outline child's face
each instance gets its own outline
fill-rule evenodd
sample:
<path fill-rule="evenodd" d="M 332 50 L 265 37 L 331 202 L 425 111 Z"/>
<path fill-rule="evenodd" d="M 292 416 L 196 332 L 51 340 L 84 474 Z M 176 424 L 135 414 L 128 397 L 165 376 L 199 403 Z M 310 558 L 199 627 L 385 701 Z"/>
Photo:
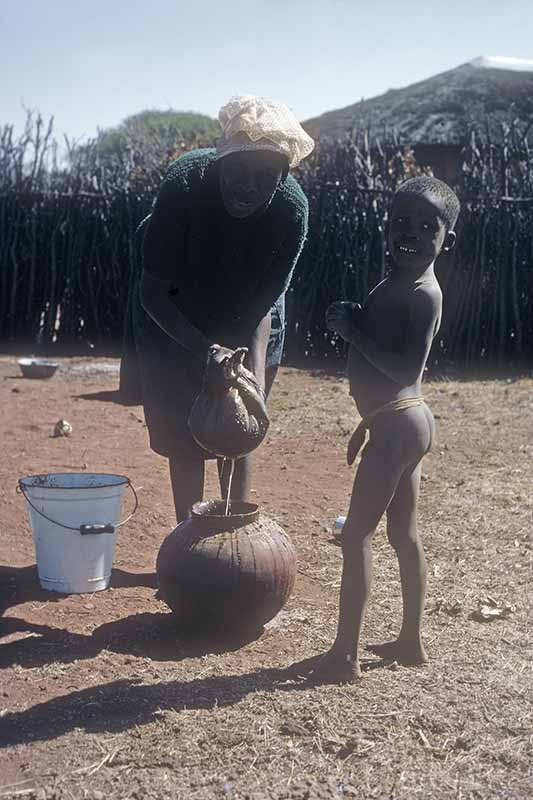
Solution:
<path fill-rule="evenodd" d="M 220 186 L 224 205 L 228 213 L 235 218 L 245 218 L 268 205 L 280 182 L 284 165 L 283 156 L 267 151 L 249 151 L 229 154 L 221 160 L 220 173 Z"/>
<path fill-rule="evenodd" d="M 433 194 L 427 193 L 421 195 L 407 192 L 396 196 L 392 206 L 388 239 L 390 252 L 395 265 L 401 269 L 419 269 L 427 267 L 435 261 L 445 242 L 447 234 L 443 218 L 443 202 Z"/>

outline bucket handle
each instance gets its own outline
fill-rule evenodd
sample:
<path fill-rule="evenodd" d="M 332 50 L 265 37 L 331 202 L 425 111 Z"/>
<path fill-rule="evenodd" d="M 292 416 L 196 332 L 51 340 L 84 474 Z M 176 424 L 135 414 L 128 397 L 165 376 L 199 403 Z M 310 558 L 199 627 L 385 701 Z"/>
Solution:
<path fill-rule="evenodd" d="M 105 523 L 83 524 L 78 527 L 69 526 L 51 519 L 33 504 L 26 493 L 21 479 L 17 486 L 17 492 L 22 494 L 31 508 L 42 517 L 53 524 L 67 530 L 78 532 L 82 535 L 99 534 L 113 534 L 118 529 L 128 522 L 135 514 L 139 506 L 138 495 L 130 480 L 127 481 L 127 485 L 133 493 L 135 501 L 134 507 L 131 513 L 123 520 L 115 525 L 111 523 Z"/>

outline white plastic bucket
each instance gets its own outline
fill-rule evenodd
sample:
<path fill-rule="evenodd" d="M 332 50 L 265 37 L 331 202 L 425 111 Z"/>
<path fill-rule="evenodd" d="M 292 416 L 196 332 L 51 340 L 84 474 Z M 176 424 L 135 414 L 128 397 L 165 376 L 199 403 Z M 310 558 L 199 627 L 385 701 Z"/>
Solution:
<path fill-rule="evenodd" d="M 127 520 L 120 523 L 124 491 L 131 483 L 127 477 L 119 475 L 91 473 L 52 473 L 52 474 L 28 476 L 19 480 L 19 486 L 26 499 L 36 552 L 37 567 L 40 583 L 44 589 L 68 594 L 94 592 L 106 589 L 109 585 L 116 541 L 116 529 Z"/>

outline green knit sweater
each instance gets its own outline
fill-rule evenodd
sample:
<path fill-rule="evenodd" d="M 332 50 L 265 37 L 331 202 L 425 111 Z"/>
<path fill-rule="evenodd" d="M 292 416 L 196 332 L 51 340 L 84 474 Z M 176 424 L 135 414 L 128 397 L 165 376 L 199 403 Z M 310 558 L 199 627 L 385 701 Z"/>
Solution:
<path fill-rule="evenodd" d="M 223 205 L 219 188 L 219 162 L 215 161 L 215 149 L 201 149 L 187 153 L 171 164 L 157 198 L 146 233 L 143 252 L 145 269 L 156 276 L 172 282 L 174 302 L 188 320 L 208 336 L 221 343 L 245 343 L 278 297 L 286 290 L 307 234 L 308 208 L 307 199 L 295 179 L 290 174 L 279 187 L 267 209 L 246 219 L 235 219 L 228 214 Z"/>
<path fill-rule="evenodd" d="M 157 405 L 159 411 L 149 415 L 151 419 L 161 418 L 162 437 L 168 435 L 168 424 L 160 406 L 168 396 L 175 416 L 183 415 L 196 390 L 185 377 L 192 357 L 158 328 L 144 311 L 140 303 L 138 291 L 141 265 L 155 275 L 172 281 L 174 302 L 190 321 L 213 341 L 231 347 L 248 345 L 252 333 L 276 300 L 287 288 L 307 234 L 308 204 L 302 189 L 291 175 L 279 186 L 268 208 L 262 213 L 243 220 L 233 219 L 223 207 L 219 189 L 218 165 L 213 149 L 199 149 L 185 154 L 170 165 L 159 193 L 149 223 L 143 225 L 144 244 L 129 295 L 121 366 L 120 391 L 125 401 Z M 153 448 L 163 452 L 163 444 Z M 150 429 L 156 424 L 149 421 Z"/>

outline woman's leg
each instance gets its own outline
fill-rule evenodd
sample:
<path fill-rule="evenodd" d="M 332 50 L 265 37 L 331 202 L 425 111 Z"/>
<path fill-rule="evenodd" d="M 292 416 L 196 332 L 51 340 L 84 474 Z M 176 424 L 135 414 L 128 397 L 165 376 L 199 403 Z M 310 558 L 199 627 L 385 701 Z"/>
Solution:
<path fill-rule="evenodd" d="M 194 503 L 203 499 L 205 471 L 205 460 L 200 456 L 185 452 L 175 454 L 169 458 L 169 464 L 176 516 L 178 524 L 187 518 L 190 510 Z"/>
<path fill-rule="evenodd" d="M 252 454 L 249 455 L 235 461 L 232 481 L 231 494 L 231 499 L 248 502 L 250 498 L 251 485 L 252 481 Z M 227 497 L 229 479 L 231 472 L 231 461 L 218 458 L 218 469 L 221 492 L 223 499 Z M 265 373 L 265 392 L 268 399 L 277 373 L 277 366 L 273 367 L 267 367 Z"/>
<path fill-rule="evenodd" d="M 251 469 L 251 455 L 249 455 L 234 461 L 233 474 L 231 485 L 231 500 L 249 502 L 252 470 Z M 231 475 L 232 462 L 228 459 L 218 459 L 217 463 L 219 476 L 221 495 L 223 499 L 227 498 L 230 475 Z"/>

